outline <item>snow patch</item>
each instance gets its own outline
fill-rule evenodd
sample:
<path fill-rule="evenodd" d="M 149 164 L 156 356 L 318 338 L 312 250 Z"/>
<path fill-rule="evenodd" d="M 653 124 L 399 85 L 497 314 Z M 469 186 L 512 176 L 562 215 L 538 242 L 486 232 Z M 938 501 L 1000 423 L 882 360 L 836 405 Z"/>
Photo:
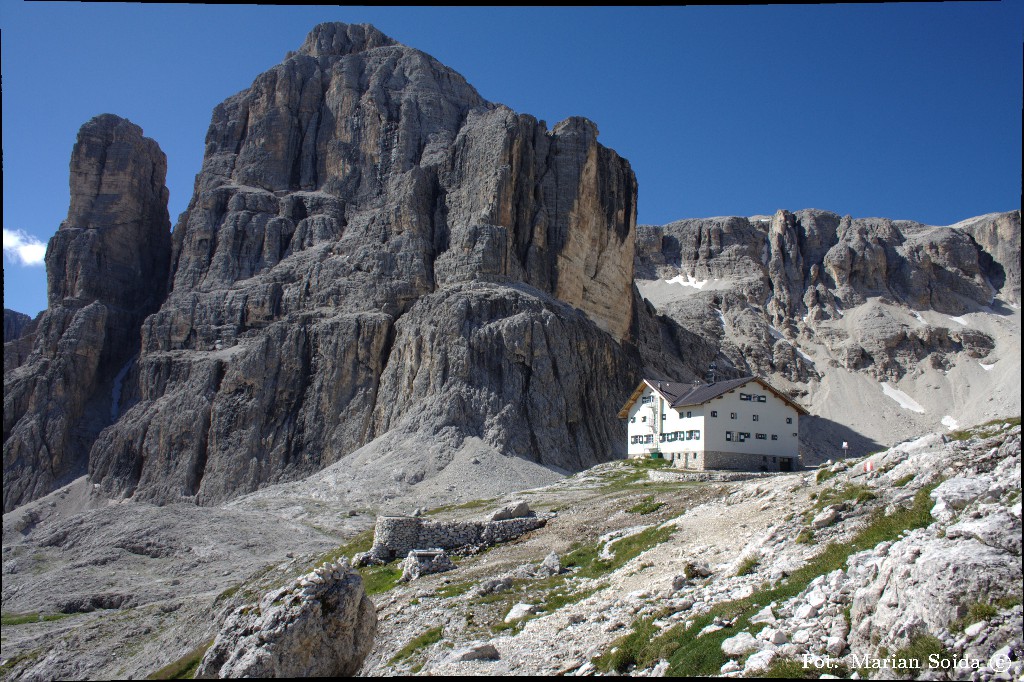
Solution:
<path fill-rule="evenodd" d="M 907 394 L 900 390 L 893 387 L 888 383 L 881 383 L 883 394 L 899 403 L 903 408 L 919 413 L 925 413 L 925 409 Z"/>
<path fill-rule="evenodd" d="M 676 283 L 683 286 L 692 287 L 701 290 L 708 282 L 708 280 L 697 280 L 691 275 L 687 275 L 685 280 L 683 279 L 683 275 L 681 274 L 673 278 L 665 281 L 668 283 Z"/>
<path fill-rule="evenodd" d="M 794 345 L 794 349 L 798 355 L 808 363 L 814 366 L 814 360 L 800 349 L 800 348 Z"/>
<path fill-rule="evenodd" d="M 921 314 L 917 311 L 913 309 L 912 313 L 917 320 L 922 323 L 927 324 L 925 320 Z"/>
<path fill-rule="evenodd" d="M 725 329 L 726 325 L 725 319 L 723 314 L 720 310 L 716 309 L 715 312 L 722 326 L 723 330 Z"/>
<path fill-rule="evenodd" d="M 785 338 L 781 331 L 771 325 L 768 325 L 770 335 L 775 339 L 785 341 Z"/>
<path fill-rule="evenodd" d="M 965 317 L 955 317 L 949 316 L 948 320 L 949 319 L 954 322 L 963 326 L 968 326 L 969 322 Z"/>
<path fill-rule="evenodd" d="M 980 366 L 986 371 L 990 371 L 994 368 L 995 364 L 989 364 L 981 363 L 979 362 Z"/>
<path fill-rule="evenodd" d="M 945 426 L 950 430 L 954 430 L 958 427 L 958 423 L 951 415 L 946 415 L 941 419 L 941 423 Z"/>

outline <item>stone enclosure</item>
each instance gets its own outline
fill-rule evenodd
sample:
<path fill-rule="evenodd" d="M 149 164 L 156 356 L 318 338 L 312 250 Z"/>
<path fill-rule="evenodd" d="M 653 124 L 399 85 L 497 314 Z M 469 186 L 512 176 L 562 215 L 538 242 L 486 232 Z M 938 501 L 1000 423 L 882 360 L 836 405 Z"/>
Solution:
<path fill-rule="evenodd" d="M 385 563 L 408 555 L 411 551 L 435 548 L 449 550 L 492 545 L 514 539 L 546 524 L 546 519 L 531 512 L 527 505 L 521 503 L 496 512 L 491 520 L 477 521 L 434 521 L 415 516 L 381 516 L 376 521 L 373 546 L 368 552 L 357 555 L 354 560 L 357 566 L 372 563 Z M 516 510 L 514 518 L 506 518 L 510 509 Z"/>

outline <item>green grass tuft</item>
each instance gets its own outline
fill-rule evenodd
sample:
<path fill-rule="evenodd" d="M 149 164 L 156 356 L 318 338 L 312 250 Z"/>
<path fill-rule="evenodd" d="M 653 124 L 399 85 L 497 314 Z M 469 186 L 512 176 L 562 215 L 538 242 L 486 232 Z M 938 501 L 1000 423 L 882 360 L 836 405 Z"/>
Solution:
<path fill-rule="evenodd" d="M 760 563 L 759 557 L 753 556 L 747 556 L 738 566 L 736 572 L 736 576 L 743 576 L 752 573 Z"/>
<path fill-rule="evenodd" d="M 892 487 L 903 487 L 915 478 L 916 474 L 910 473 L 898 479 L 892 483 Z"/>
<path fill-rule="evenodd" d="M 1003 430 L 1003 425 L 1018 426 L 1021 424 L 1021 416 L 1010 418 L 1005 418 L 995 419 L 980 425 L 961 430 L 950 432 L 948 436 L 951 440 L 960 441 L 966 440 L 973 437 L 985 439 L 992 436 Z"/>
<path fill-rule="evenodd" d="M 429 629 L 411 640 L 391 658 L 388 664 L 392 665 L 410 658 L 419 651 L 441 640 L 443 633 L 443 629 L 440 625 Z"/>
<path fill-rule="evenodd" d="M 931 635 L 918 635 L 913 638 L 907 646 L 900 649 L 892 654 L 892 658 L 898 661 L 904 661 L 903 667 L 898 665 L 891 673 L 897 675 L 905 674 L 910 675 L 914 674 L 917 670 L 926 669 L 929 664 L 930 657 L 936 656 L 941 660 L 950 660 L 947 669 L 952 670 L 952 655 L 944 646 L 940 640 Z"/>
<path fill-rule="evenodd" d="M 0 615 L 0 620 L 2 620 L 2 625 L 7 626 L 19 625 L 29 623 L 55 621 L 74 616 L 80 614 L 70 613 L 54 613 L 50 614 L 36 613 L 9 613 Z"/>
<path fill-rule="evenodd" d="M 641 515 L 645 515 L 653 513 L 665 506 L 665 503 L 656 501 L 653 496 L 647 496 L 637 504 L 626 510 L 627 512 Z"/>
<path fill-rule="evenodd" d="M 206 652 L 213 643 L 212 639 L 197 647 L 177 660 L 163 667 L 149 675 L 146 679 L 156 680 L 179 679 L 193 679 Z"/>
<path fill-rule="evenodd" d="M 364 587 L 367 595 L 374 595 L 389 591 L 396 586 L 402 574 L 402 570 L 398 566 L 399 562 L 396 561 L 382 566 L 374 566 L 362 567 L 358 570 L 363 579 Z"/>
<path fill-rule="evenodd" d="M 831 471 L 828 469 L 820 469 L 817 473 L 815 479 L 816 483 L 820 484 L 834 477 L 836 473 Z"/>

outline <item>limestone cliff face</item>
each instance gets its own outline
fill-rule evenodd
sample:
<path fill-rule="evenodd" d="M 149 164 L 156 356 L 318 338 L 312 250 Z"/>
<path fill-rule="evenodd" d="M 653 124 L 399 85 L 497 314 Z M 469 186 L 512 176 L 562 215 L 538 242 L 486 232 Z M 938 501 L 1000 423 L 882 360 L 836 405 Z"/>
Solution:
<path fill-rule="evenodd" d="M 1019 212 L 986 215 L 951 227 L 932 227 L 909 221 L 881 219 L 852 219 L 816 209 L 795 212 L 780 211 L 770 218 L 722 218 L 683 220 L 664 226 L 638 226 L 637 274 L 643 279 L 670 278 L 681 272 L 696 281 L 727 282 L 674 309 L 684 324 L 709 316 L 707 303 L 760 341 L 734 352 L 736 362 L 765 374 L 785 374 L 789 380 L 805 382 L 817 375 L 806 361 L 786 349 L 794 339 L 814 337 L 828 345 L 849 369 L 867 369 L 878 376 L 897 379 L 930 354 L 967 350 L 982 358 L 992 347 L 992 340 L 979 332 L 930 327 L 917 330 L 882 319 L 866 321 L 855 338 L 828 327 L 870 299 L 901 305 L 912 311 L 931 311 L 953 316 L 990 308 L 997 296 L 1009 303 L 1019 302 Z"/>
<path fill-rule="evenodd" d="M 315 28 L 299 51 L 214 109 L 195 194 L 173 233 L 172 288 L 166 303 L 143 324 L 141 356 L 129 376 L 126 398 L 133 406 L 95 442 L 89 472 L 110 492 L 159 501 L 187 499 L 208 503 L 320 470 L 394 427 L 425 435 L 445 428 L 461 437 L 478 436 L 505 453 L 570 469 L 613 457 L 622 447 L 616 411 L 641 370 L 635 335 L 633 272 L 636 182 L 628 163 L 598 143 L 596 126 L 574 117 L 549 129 L 534 118 L 485 101 L 460 76 L 422 52 L 400 45 L 370 26 L 325 24 Z"/>
<path fill-rule="evenodd" d="M 101 115 L 84 124 L 71 154 L 71 200 L 68 216 L 50 242 L 46 254 L 49 308 L 41 315 L 31 336 L 31 353 L 14 367 L 4 365 L 4 511 L 49 491 L 54 486 L 85 472 L 87 455 L 98 432 L 115 418 L 118 410 L 114 380 L 122 366 L 138 351 L 140 322 L 160 305 L 166 291 L 170 251 L 170 224 L 167 211 L 166 160 L 156 143 L 142 135 L 141 128 L 117 116 Z"/>

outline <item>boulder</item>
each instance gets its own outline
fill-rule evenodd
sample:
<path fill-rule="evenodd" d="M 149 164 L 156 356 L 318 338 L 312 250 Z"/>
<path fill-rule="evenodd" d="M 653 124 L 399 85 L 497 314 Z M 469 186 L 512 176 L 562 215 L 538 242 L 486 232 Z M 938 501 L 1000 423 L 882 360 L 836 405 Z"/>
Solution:
<path fill-rule="evenodd" d="M 973 478 L 955 477 L 945 481 L 932 491 L 930 496 L 936 502 L 931 511 L 932 516 L 940 521 L 947 522 L 953 519 L 958 511 L 987 493 L 990 486 L 984 481 Z"/>
<path fill-rule="evenodd" d="M 524 501 L 517 501 L 509 504 L 496 511 L 491 515 L 490 520 L 495 521 L 526 517 L 530 515 L 531 511 L 528 504 Z"/>
<path fill-rule="evenodd" d="M 233 677 L 338 677 L 354 675 L 371 649 L 376 631 L 377 617 L 375 607 L 364 591 L 361 577 L 346 564 L 327 564 L 298 579 L 295 583 L 267 593 L 258 604 L 240 607 L 229 615 L 211 647 L 206 653 L 196 674 L 196 678 Z"/>
<path fill-rule="evenodd" d="M 459 662 L 485 660 L 500 660 L 500 654 L 493 644 L 486 642 L 473 642 L 465 646 L 454 650 L 447 660 L 450 662 Z"/>
<path fill-rule="evenodd" d="M 522 603 L 517 603 L 508 612 L 504 619 L 504 623 L 510 623 L 521 619 L 533 614 L 537 613 L 537 608 L 535 605 Z"/>
<path fill-rule="evenodd" d="M 734 636 L 726 639 L 721 644 L 722 651 L 726 656 L 735 657 L 739 657 L 750 652 L 759 650 L 761 646 L 757 639 L 748 632 L 742 632 Z"/>

